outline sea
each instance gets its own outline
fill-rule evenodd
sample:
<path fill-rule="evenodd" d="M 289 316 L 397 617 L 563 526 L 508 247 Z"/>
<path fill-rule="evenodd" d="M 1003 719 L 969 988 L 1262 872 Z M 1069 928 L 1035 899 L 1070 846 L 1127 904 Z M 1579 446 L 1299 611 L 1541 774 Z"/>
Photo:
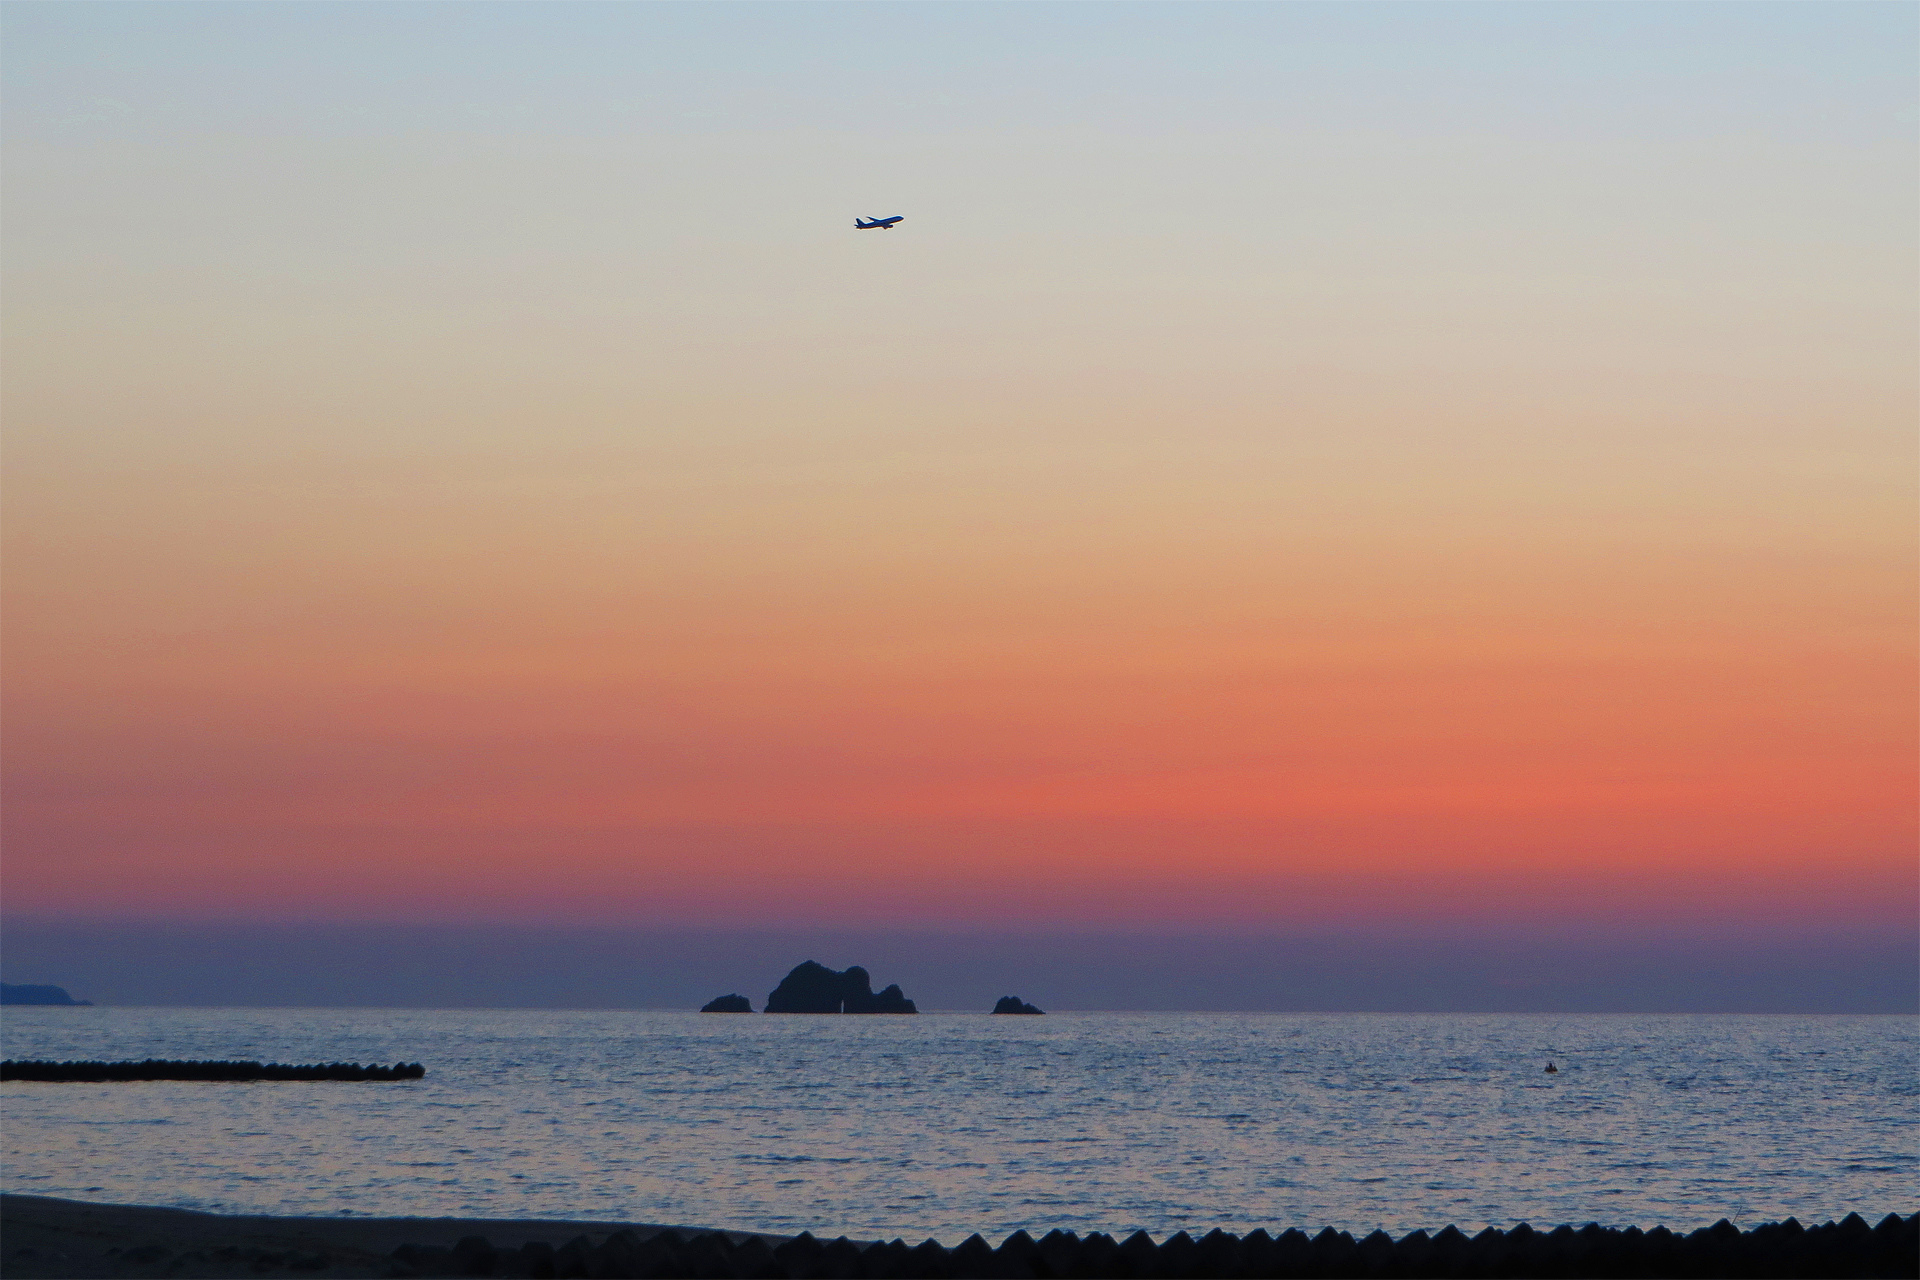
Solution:
<path fill-rule="evenodd" d="M 1036 1018 L 965 1013 L 862 1017 L 587 1011 L 77 1008 L 8 1008 L 0 1022 L 6 1057 L 66 1059 L 188 1058 L 425 1063 L 426 1078 L 410 1083 L 0 1084 L 1 1185 L 6 1191 L 227 1212 L 606 1220 L 956 1244 L 977 1231 L 993 1242 L 1018 1229 L 1121 1233 L 1338 1227 L 1353 1233 L 1597 1223 L 1690 1229 L 1727 1218 L 1744 1227 L 1793 1215 L 1804 1223 L 1920 1209 L 1920 1021 L 1904 1016 L 1538 1016 L 1053 1013 Z"/>

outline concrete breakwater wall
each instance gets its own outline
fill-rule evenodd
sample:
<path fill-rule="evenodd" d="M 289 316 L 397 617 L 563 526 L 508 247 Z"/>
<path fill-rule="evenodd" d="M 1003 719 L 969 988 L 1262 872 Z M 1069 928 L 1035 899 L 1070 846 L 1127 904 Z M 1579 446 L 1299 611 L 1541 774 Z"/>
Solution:
<path fill-rule="evenodd" d="M 534 1242 L 513 1250 L 497 1250 L 482 1237 L 468 1236 L 450 1249 L 403 1246 L 393 1254 L 395 1276 L 612 1277 L 918 1277 L 924 1278 L 1153 1277 L 1899 1277 L 1910 1280 L 1920 1268 L 1920 1215 L 1889 1215 L 1875 1227 L 1852 1213 L 1840 1222 L 1805 1228 L 1792 1219 L 1743 1231 L 1726 1221 L 1683 1235 L 1665 1230 L 1559 1227 L 1549 1232 L 1489 1229 L 1470 1237 L 1450 1226 L 1433 1235 L 1418 1230 L 1396 1241 L 1379 1230 L 1361 1239 L 1329 1228 L 1312 1237 L 1293 1229 L 1276 1237 L 1260 1229 L 1241 1237 L 1215 1231 L 1195 1240 L 1184 1231 L 1158 1243 L 1142 1231 L 1125 1239 L 1054 1231 L 1037 1241 L 1019 1231 L 995 1248 L 976 1235 L 952 1250 L 930 1240 L 913 1247 L 900 1240 L 860 1245 L 843 1238 L 824 1243 L 807 1234 L 776 1244 L 752 1237 L 736 1244 L 720 1232 L 685 1237 L 670 1231 L 644 1239 L 621 1231 L 595 1247 L 584 1236 L 560 1246 Z"/>
<path fill-rule="evenodd" d="M 201 1081 L 208 1082 L 295 1081 L 402 1081 L 423 1078 L 426 1069 L 420 1063 L 396 1063 L 391 1066 L 342 1063 L 291 1065 L 250 1061 L 194 1061 L 152 1059 L 122 1062 L 9 1060 L 0 1063 L 0 1081 L 79 1082 Z"/>

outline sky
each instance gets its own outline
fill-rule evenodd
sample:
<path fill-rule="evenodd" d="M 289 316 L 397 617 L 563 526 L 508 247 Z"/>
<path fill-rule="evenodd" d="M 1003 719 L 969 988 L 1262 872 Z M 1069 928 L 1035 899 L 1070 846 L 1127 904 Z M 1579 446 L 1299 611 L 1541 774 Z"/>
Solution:
<path fill-rule="evenodd" d="M 1916 217 L 1920 11 L 1905 5 L 420 5 L 7 4 L 4 23 L 5 912 L 24 924 L 340 928 L 1002 930 L 1026 936 L 1489 939 L 1570 931 L 1666 953 L 1708 937 L 1791 957 L 1864 940 L 1911 970 L 1916 907 Z M 854 232 L 853 217 L 898 215 L 894 231 Z"/>

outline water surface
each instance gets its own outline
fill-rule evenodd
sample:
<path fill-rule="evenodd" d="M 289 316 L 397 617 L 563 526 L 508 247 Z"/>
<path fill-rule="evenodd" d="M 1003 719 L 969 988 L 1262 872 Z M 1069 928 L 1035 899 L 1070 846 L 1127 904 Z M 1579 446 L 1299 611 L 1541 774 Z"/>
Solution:
<path fill-rule="evenodd" d="M 223 1211 L 605 1219 L 947 1241 L 1058 1227 L 1116 1232 L 1337 1226 L 1349 1230 L 1601 1223 L 1675 1226 L 1912 1211 L 1920 1204 L 1920 1036 L 1906 1017 L 1100 1014 L 787 1017 L 637 1012 L 124 1009 L 7 1009 L 2 1023 L 7 1057 L 425 1061 L 429 1076 L 410 1084 L 4 1084 L 5 1190 Z"/>

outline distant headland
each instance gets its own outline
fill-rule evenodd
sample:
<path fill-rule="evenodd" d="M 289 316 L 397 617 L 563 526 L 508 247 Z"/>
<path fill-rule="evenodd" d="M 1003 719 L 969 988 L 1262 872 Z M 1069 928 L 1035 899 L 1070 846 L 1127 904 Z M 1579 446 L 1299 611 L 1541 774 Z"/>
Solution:
<path fill-rule="evenodd" d="M 0 1005 L 27 1005 L 44 1006 L 91 1007 L 92 1001 L 76 1000 L 62 987 L 52 985 L 0 984 Z"/>
<path fill-rule="evenodd" d="M 1000 997 L 991 1013 L 998 1015 L 1042 1015 L 1045 1011 L 1030 1003 L 1024 1002 L 1017 996 L 1008 996 Z"/>

